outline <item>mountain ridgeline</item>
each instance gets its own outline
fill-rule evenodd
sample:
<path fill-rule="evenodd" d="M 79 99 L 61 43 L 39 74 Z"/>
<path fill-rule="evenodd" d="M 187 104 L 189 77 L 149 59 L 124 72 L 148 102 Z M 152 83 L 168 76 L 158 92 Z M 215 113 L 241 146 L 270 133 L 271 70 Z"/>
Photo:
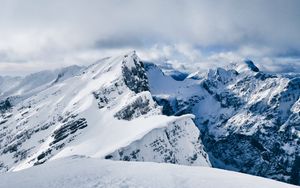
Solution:
<path fill-rule="evenodd" d="M 196 72 L 189 75 L 180 76 L 180 72 L 176 70 L 176 77 L 165 74 L 163 69 L 152 63 L 143 63 L 134 51 L 125 55 L 107 58 L 87 67 L 74 66 L 46 73 L 16 78 L 0 77 L 0 172 L 16 171 L 45 163 L 51 160 L 73 156 L 81 156 L 113 160 L 134 161 L 146 161 L 221 168 L 251 174 L 300 185 L 300 77 L 266 73 L 259 70 L 251 60 L 220 68 L 212 69 L 205 73 Z"/>

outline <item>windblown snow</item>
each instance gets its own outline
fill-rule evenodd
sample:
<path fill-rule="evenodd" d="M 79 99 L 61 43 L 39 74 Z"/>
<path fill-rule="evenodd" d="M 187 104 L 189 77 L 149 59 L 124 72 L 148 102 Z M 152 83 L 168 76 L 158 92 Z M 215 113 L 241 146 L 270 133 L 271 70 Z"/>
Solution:
<path fill-rule="evenodd" d="M 251 188 L 255 187 L 264 188 L 290 188 L 297 187 L 291 185 L 267 179 L 239 173 L 206 167 L 190 167 L 177 165 L 157 163 L 147 162 L 128 162 L 104 160 L 88 158 L 82 158 L 70 158 L 57 160 L 49 163 L 21 171 L 17 172 L 10 172 L 0 176 L 0 187 L 7 187 L 30 188 L 34 187 L 45 188 L 83 188 L 106 187 L 114 188 L 125 187 L 138 188 L 136 187 L 155 188 L 159 187 L 162 188 L 180 188 L 184 187 L 189 188 L 199 187 L 204 188 L 214 188 L 218 187 L 227 188 Z"/>
<path fill-rule="evenodd" d="M 300 78 L 295 75 L 278 75 L 261 72 L 251 60 L 221 68 L 212 69 L 205 73 L 197 71 L 188 75 L 177 70 L 164 70 L 151 63 L 145 63 L 133 52 L 127 54 L 103 59 L 87 67 L 72 66 L 53 71 L 45 71 L 24 77 L 0 77 L 0 173 L 0 180 L 4 187 L 19 185 L 32 188 L 34 182 L 39 187 L 73 187 L 74 185 L 92 187 L 119 186 L 148 187 L 186 187 L 218 187 L 222 184 L 226 187 L 281 187 L 289 185 L 265 179 L 209 168 L 216 167 L 270 178 L 299 185 L 300 157 L 300 112 Z M 48 177 L 41 178 L 40 171 L 48 172 Z M 120 161 L 135 161 L 139 163 L 127 162 Z M 75 156 L 83 156 L 71 160 Z M 18 180 L 12 182 L 13 177 Z M 29 179 L 36 176 L 35 180 Z"/>
<path fill-rule="evenodd" d="M 2 171 L 16 171 L 46 162 L 46 161 L 74 155 L 82 155 L 97 158 L 110 158 L 118 160 L 131 160 L 165 162 L 193 165 L 210 166 L 210 163 L 199 138 L 200 133 L 192 121 L 193 115 L 185 115 L 177 117 L 166 116 L 162 114 L 161 109 L 152 98 L 151 94 L 148 89 L 148 83 L 143 65 L 134 52 L 126 55 L 108 59 L 90 66 L 78 75 L 53 85 L 17 104 L 10 110 L 3 113 L 3 121 L 1 125 L 1 146 L 2 154 L 0 158 Z M 178 152 L 182 150 L 186 152 Z"/>

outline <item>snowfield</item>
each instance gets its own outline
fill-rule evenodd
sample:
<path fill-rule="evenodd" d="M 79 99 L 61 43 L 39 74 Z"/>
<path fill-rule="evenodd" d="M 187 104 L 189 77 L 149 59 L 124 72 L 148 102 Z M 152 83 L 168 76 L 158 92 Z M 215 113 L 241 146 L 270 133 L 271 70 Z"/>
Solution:
<path fill-rule="evenodd" d="M 0 172 L 3 179 L 1 187 L 72 187 L 77 186 L 94 187 L 127 187 L 186 187 L 279 187 L 288 185 L 250 176 L 208 168 L 215 167 L 269 178 L 293 184 L 300 185 L 300 77 L 296 75 L 271 74 L 260 71 L 252 61 L 238 62 L 227 67 L 212 69 L 205 73 L 197 71 L 188 75 L 177 70 L 166 70 L 150 62 L 144 63 L 134 51 L 127 54 L 103 59 L 87 67 L 72 66 L 54 71 L 45 71 L 22 77 L 0 77 Z M 148 163 L 129 163 L 112 161 L 131 161 Z M 74 156 L 85 156 L 78 159 L 70 160 Z"/>
<path fill-rule="evenodd" d="M 103 160 L 99 159 L 76 157 L 56 160 L 51 162 L 24 170 L 16 172 L 11 172 L 0 175 L 0 188 L 32 188 L 36 187 L 41 188 L 77 188 L 124 187 L 173 188 L 186 188 L 190 187 L 213 188 L 292 188 L 297 186 L 291 185 L 264 178 L 228 171 L 206 167 L 199 167 L 183 166 L 163 163 L 141 162 L 130 162 Z"/>
<path fill-rule="evenodd" d="M 15 105 L 10 99 L 3 103 L 0 113 L 0 172 L 20 170 L 44 163 L 48 161 L 75 155 L 82 155 L 90 157 L 120 160 L 162 162 L 189 165 L 211 166 L 208 157 L 199 138 L 200 132 L 192 121 L 193 115 L 187 114 L 180 116 L 166 116 L 161 111 L 162 107 L 154 101 L 148 87 L 148 82 L 145 70 L 142 63 L 134 52 L 128 54 L 104 60 L 88 67 L 79 74 L 68 79 L 54 82 L 38 93 Z"/>

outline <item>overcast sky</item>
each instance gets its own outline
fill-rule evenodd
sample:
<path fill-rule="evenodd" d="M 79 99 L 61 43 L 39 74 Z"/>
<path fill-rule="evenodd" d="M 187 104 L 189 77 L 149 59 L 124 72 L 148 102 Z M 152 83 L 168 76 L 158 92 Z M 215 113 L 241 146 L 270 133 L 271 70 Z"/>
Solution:
<path fill-rule="evenodd" d="M 102 57 L 114 54 L 116 55 L 135 49 L 141 58 L 153 61 L 166 61 L 187 64 L 195 63 L 206 68 L 231 61 L 235 61 L 247 58 L 253 59 L 263 69 L 276 72 L 299 71 L 300 65 L 300 0 L 188 0 L 184 1 L 178 0 L 109 0 L 105 1 L 97 0 L 0 0 L 0 74 L 22 74 L 39 70 L 74 64 L 81 64 L 86 65 L 93 62 Z"/>

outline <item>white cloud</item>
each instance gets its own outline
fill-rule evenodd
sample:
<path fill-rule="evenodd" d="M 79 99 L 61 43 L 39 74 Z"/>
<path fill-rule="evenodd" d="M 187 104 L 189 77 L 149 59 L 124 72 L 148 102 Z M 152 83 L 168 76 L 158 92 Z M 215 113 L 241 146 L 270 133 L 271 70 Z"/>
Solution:
<path fill-rule="evenodd" d="M 84 63 L 107 54 L 135 49 L 150 59 L 167 59 L 179 62 L 199 62 L 208 67 L 215 62 L 231 61 L 235 58 L 253 58 L 260 61 L 264 58 L 269 58 L 273 61 L 280 54 L 288 54 L 292 52 L 300 57 L 300 24 L 299 20 L 300 14 L 300 1 L 294 0 L 268 0 L 264 1 L 256 0 L 251 1 L 241 0 L 216 1 L 202 0 L 167 0 L 163 1 L 157 0 L 150 1 L 142 0 L 112 0 L 108 1 L 100 0 L 47 0 L 43 1 L 37 0 L 0 0 L 0 73 L 13 72 L 13 70 L 6 70 L 2 67 L 9 67 L 20 73 L 13 65 L 30 64 L 37 67 L 50 67 L 66 65 L 74 63 Z M 289 64 L 290 60 L 284 60 L 285 64 Z M 293 66 L 299 63 L 292 61 Z M 272 67 L 272 62 L 267 65 Z"/>

